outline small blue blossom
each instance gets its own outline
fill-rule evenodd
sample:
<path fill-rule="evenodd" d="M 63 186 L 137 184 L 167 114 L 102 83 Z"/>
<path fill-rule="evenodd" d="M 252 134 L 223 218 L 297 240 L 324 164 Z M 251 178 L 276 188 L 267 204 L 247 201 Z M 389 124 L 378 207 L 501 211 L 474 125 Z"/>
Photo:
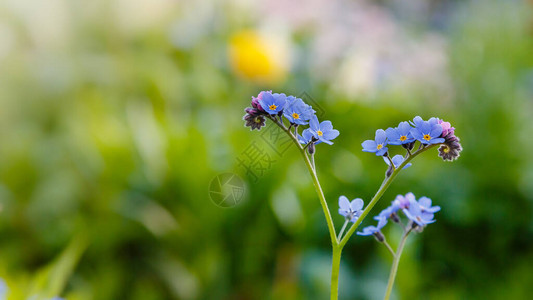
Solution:
<path fill-rule="evenodd" d="M 307 144 L 313 140 L 313 134 L 309 128 L 306 128 L 302 133 L 302 135 L 299 135 L 297 136 L 298 140 L 301 144 Z"/>
<path fill-rule="evenodd" d="M 263 96 L 259 99 L 258 100 L 260 105 L 263 109 L 267 113 L 272 115 L 277 114 L 280 112 L 284 109 L 287 102 L 286 98 L 287 98 L 285 94 L 281 93 L 282 94 L 276 93 L 273 94 L 271 93 L 266 92 L 261 94 Z"/>
<path fill-rule="evenodd" d="M 405 209 L 409 208 L 411 202 L 415 201 L 416 203 L 416 199 L 413 193 L 409 192 L 411 193 L 407 193 L 404 197 L 403 195 L 398 195 L 392 203 L 393 206 L 398 207 L 398 209 Z"/>
<path fill-rule="evenodd" d="M 379 128 L 376 132 L 375 136 L 375 140 L 367 140 L 362 143 L 363 151 L 365 152 L 369 152 L 376 153 L 377 156 L 381 156 L 385 154 L 388 150 L 387 146 L 386 148 L 387 142 L 387 136 L 385 131 Z"/>
<path fill-rule="evenodd" d="M 424 211 L 417 201 L 411 199 L 410 203 L 408 208 L 404 208 L 403 211 L 407 218 L 408 218 L 412 221 L 418 225 L 422 227 L 428 224 L 435 222 L 434 217 L 434 213 L 428 212 L 429 211 Z"/>
<path fill-rule="evenodd" d="M 306 125 L 311 118 L 315 113 L 311 106 L 304 103 L 302 99 L 291 96 L 287 96 L 287 104 L 282 114 L 293 124 Z"/>
<path fill-rule="evenodd" d="M 434 213 L 435 213 L 441 210 L 440 206 L 431 206 L 432 204 L 432 200 L 429 198 L 425 197 L 421 197 L 418 201 L 418 203 L 420 207 L 423 212 Z"/>
<path fill-rule="evenodd" d="M 391 159 L 393 163 L 395 168 L 398 168 L 404 161 L 404 157 L 401 155 L 396 155 Z M 388 158 L 387 157 L 383 157 L 384 160 L 387 165 L 390 166 L 390 162 Z M 411 163 L 407 163 L 402 169 L 405 169 L 411 166 L 412 165 Z"/>
<path fill-rule="evenodd" d="M 386 131 L 388 142 L 388 144 L 393 145 L 400 145 L 410 143 L 414 141 L 416 141 L 415 140 L 410 132 L 412 128 L 410 124 L 407 122 L 402 122 L 395 128 L 388 128 Z"/>
<path fill-rule="evenodd" d="M 315 114 L 309 119 L 309 128 L 308 128 L 317 141 L 316 144 L 323 142 L 332 146 L 333 142 L 330 141 L 334 139 L 339 135 L 339 131 L 334 129 L 333 128 L 331 121 L 324 121 L 319 123 Z"/>
<path fill-rule="evenodd" d="M 377 234 L 381 231 L 381 230 L 387 223 L 387 218 L 380 218 L 376 220 L 378 220 L 378 224 L 375 226 L 368 226 L 364 228 L 363 229 L 363 230 L 359 232 L 358 230 L 357 235 L 366 236 Z"/>
<path fill-rule="evenodd" d="M 383 218 L 388 219 L 392 218 L 393 214 L 394 214 L 400 209 L 399 206 L 392 205 L 382 210 L 376 217 L 375 215 L 374 219 L 379 221 L 380 220 Z"/>
<path fill-rule="evenodd" d="M 418 116 L 413 119 L 413 123 L 415 126 L 415 128 L 412 128 L 410 132 L 414 138 L 418 140 L 423 144 L 435 144 L 442 143 L 446 140 L 440 137 L 443 131 L 442 126 L 438 122 L 438 118 L 432 118 L 428 121 L 424 121 L 421 117 Z"/>
<path fill-rule="evenodd" d="M 364 201 L 360 198 L 355 199 L 350 202 L 347 197 L 343 196 L 339 196 L 339 214 L 350 220 L 350 222 L 355 222 L 357 219 L 362 213 L 362 209 L 364 205 Z"/>

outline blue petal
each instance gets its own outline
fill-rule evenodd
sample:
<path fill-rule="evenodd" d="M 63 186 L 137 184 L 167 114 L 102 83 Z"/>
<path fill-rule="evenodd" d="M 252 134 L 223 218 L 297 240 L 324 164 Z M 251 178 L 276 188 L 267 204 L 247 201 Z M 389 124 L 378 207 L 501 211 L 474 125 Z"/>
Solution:
<path fill-rule="evenodd" d="M 397 145 L 401 144 L 401 141 L 399 141 L 400 135 L 397 129 L 389 127 L 385 132 L 388 140 L 388 143 L 393 145 Z"/>
<path fill-rule="evenodd" d="M 358 211 L 362 209 L 364 205 L 364 201 L 360 198 L 355 198 L 357 199 L 352 200 L 350 204 L 350 208 L 354 211 Z"/>
<path fill-rule="evenodd" d="M 319 124 L 319 126 L 322 131 L 326 131 L 334 129 L 333 128 L 331 121 L 327 120 L 322 122 Z"/>
<path fill-rule="evenodd" d="M 383 148 L 377 151 L 376 154 L 377 156 L 381 156 L 385 154 L 388 150 L 388 148 L 387 147 L 383 147 Z"/>
<path fill-rule="evenodd" d="M 436 124 L 432 126 L 430 136 L 433 137 L 440 137 L 440 136 L 442 133 L 443 129 L 441 125 L 440 124 Z"/>
<path fill-rule="evenodd" d="M 309 129 L 306 129 L 302 132 L 303 138 L 308 142 L 306 143 L 310 142 L 313 136 L 313 135 L 312 131 L 308 128 Z"/>
<path fill-rule="evenodd" d="M 376 143 L 381 144 L 386 144 L 385 142 L 387 138 L 386 132 L 382 129 L 377 129 L 376 132 L 375 139 Z"/>
<path fill-rule="evenodd" d="M 377 150 L 377 143 L 373 140 L 367 140 L 362 143 L 363 151 L 366 152 L 376 152 Z"/>
<path fill-rule="evenodd" d="M 392 159 L 394 166 L 396 167 L 400 166 L 403 162 L 404 161 L 404 157 L 401 155 L 395 155 Z"/>
<path fill-rule="evenodd" d="M 399 123 L 397 131 L 398 131 L 399 135 L 405 135 L 409 134 L 410 131 L 412 127 L 411 126 L 408 122 L 404 121 Z"/>
<path fill-rule="evenodd" d="M 328 139 L 326 140 L 331 140 L 336 138 L 340 134 L 338 130 L 333 129 L 328 131 L 323 132 L 323 138 Z"/>
<path fill-rule="evenodd" d="M 350 202 L 348 198 L 345 196 L 343 195 L 339 197 L 339 207 L 344 210 L 348 211 L 350 208 Z"/>
<path fill-rule="evenodd" d="M 314 131 L 318 131 L 319 129 L 319 123 L 317 118 L 316 115 L 314 115 L 310 118 L 309 123 L 309 125 L 312 130 Z"/>
<path fill-rule="evenodd" d="M 423 139 L 423 135 L 418 128 L 412 128 L 410 131 L 411 135 L 416 139 L 420 141 L 424 140 Z"/>
<path fill-rule="evenodd" d="M 431 144 L 435 144 L 444 143 L 445 141 L 445 139 L 443 138 L 433 138 L 427 143 Z"/>
<path fill-rule="evenodd" d="M 263 99 L 259 99 L 259 103 L 263 109 L 264 110 L 268 113 L 272 114 L 276 114 L 275 113 L 271 113 L 269 108 L 274 102 L 275 101 L 273 96 L 269 93 L 263 93 L 262 98 Z"/>
<path fill-rule="evenodd" d="M 423 196 L 425 197 L 421 197 L 418 201 L 419 205 L 421 205 L 423 207 L 429 207 L 427 208 L 431 207 L 432 203 L 432 200 L 430 198 Z"/>
<path fill-rule="evenodd" d="M 413 120 L 413 124 L 417 127 L 421 126 L 419 125 L 422 124 L 424 121 L 423 120 L 420 116 L 416 116 Z"/>
<path fill-rule="evenodd" d="M 322 136 L 319 136 L 318 138 L 320 142 L 327 143 L 325 144 L 331 145 L 334 143 L 326 139 Z"/>

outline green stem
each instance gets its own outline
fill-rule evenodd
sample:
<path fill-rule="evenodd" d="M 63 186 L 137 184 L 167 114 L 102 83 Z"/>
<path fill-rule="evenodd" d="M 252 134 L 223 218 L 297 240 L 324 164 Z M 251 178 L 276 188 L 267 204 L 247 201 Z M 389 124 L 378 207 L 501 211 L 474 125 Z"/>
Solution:
<path fill-rule="evenodd" d="M 392 255 L 394 257 L 395 257 L 395 253 L 391 247 L 385 239 L 383 242 L 383 243 L 387 248 Z"/>
<path fill-rule="evenodd" d="M 386 293 L 384 297 L 384 300 L 388 300 L 390 297 L 395 279 L 397 272 L 401 255 L 407 239 L 407 237 L 411 231 L 412 230 L 407 230 L 403 235 L 394 258 L 389 277 Z"/>
<path fill-rule="evenodd" d="M 323 192 L 315 170 L 312 163 L 306 153 L 305 150 L 298 141 L 296 137 L 287 129 L 285 125 L 274 120 L 275 125 L 276 124 L 290 136 L 292 141 L 296 145 L 302 156 L 309 172 L 312 178 L 315 189 L 318 196 L 326 219 L 329 232 L 332 244 L 335 247 L 338 243 L 336 233 L 331 215 Z"/>
<path fill-rule="evenodd" d="M 346 219 L 345 222 L 342 227 L 337 238 L 337 240 L 341 240 L 342 235 L 344 231 L 350 220 L 348 219 Z"/>
<path fill-rule="evenodd" d="M 337 300 L 338 298 L 338 287 L 339 273 L 341 257 L 342 247 L 337 246 L 339 245 L 334 245 L 333 248 L 332 262 L 331 281 L 331 288 L 330 299 L 333 300 Z"/>
<path fill-rule="evenodd" d="M 420 154 L 438 145 L 439 144 L 433 144 L 418 150 L 404 160 L 404 162 L 394 170 L 390 176 L 385 178 L 382 184 L 361 215 L 354 223 L 346 234 L 340 242 L 341 249 L 345 245 L 351 236 L 364 219 L 379 200 L 385 192 L 395 178 L 405 165 L 411 161 L 414 158 Z"/>

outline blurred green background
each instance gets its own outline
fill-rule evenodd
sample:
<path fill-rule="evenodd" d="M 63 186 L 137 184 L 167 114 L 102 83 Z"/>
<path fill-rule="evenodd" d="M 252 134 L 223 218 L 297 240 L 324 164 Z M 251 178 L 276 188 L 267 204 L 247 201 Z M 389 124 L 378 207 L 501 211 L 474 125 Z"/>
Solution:
<path fill-rule="evenodd" d="M 381 1 L 315 0 L 282 1 L 62 0 L 32 1 L 4 0 L 0 4 L 0 274 L 8 288 L 8 299 L 22 299 L 33 294 L 81 299 L 327 299 L 330 273 L 330 247 L 326 224 L 309 176 L 297 151 L 290 147 L 255 178 L 237 163 L 252 142 L 269 151 L 261 133 L 243 127 L 242 115 L 252 96 L 265 89 L 296 95 L 305 93 L 341 133 L 333 146 L 319 145 L 315 163 L 338 229 L 344 220 L 336 212 L 339 195 L 369 200 L 384 177 L 385 165 L 379 157 L 361 151 L 361 142 L 374 136 L 374 131 L 420 115 L 426 119 L 434 115 L 451 122 L 465 147 L 458 161 L 446 164 L 432 151 L 423 155 L 395 181 L 375 210 L 383 209 L 398 194 L 426 195 L 442 208 L 435 223 L 407 243 L 394 292 L 395 299 L 529 299 L 533 273 L 533 159 L 529 153 L 533 146 L 533 2 L 519 1 L 385 0 Z M 383 295 L 391 260 L 387 252 L 370 237 L 353 237 L 342 254 L 340 299 L 380 299 Z M 209 183 L 218 173 L 236 173 L 247 183 L 244 199 L 232 208 L 214 206 L 208 195 Z M 392 227 L 385 231 L 394 245 L 399 233 Z"/>

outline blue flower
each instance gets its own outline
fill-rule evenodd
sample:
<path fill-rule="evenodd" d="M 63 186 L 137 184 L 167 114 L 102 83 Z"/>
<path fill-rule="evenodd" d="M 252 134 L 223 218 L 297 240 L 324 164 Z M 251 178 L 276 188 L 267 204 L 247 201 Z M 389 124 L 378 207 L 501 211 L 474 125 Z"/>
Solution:
<path fill-rule="evenodd" d="M 421 197 L 418 201 L 418 203 L 422 211 L 422 212 L 435 213 L 441 210 L 440 206 L 431 206 L 432 204 L 432 200 L 429 198 L 425 197 Z"/>
<path fill-rule="evenodd" d="M 409 192 L 411 193 L 407 193 L 404 197 L 403 195 L 398 195 L 392 203 L 393 206 L 398 207 L 398 209 L 405 209 L 409 208 L 411 202 L 415 201 L 416 203 L 416 199 L 413 193 Z"/>
<path fill-rule="evenodd" d="M 395 168 L 397 168 L 403 163 L 404 159 L 405 158 L 401 155 L 396 155 L 391 159 L 393 163 Z M 385 162 L 388 166 L 390 166 L 390 162 L 388 158 L 384 156 L 383 158 Z M 407 163 L 402 169 L 405 169 L 411 166 L 412 165 L 411 163 Z"/>
<path fill-rule="evenodd" d="M 277 114 L 283 110 L 284 109 L 287 102 L 286 98 L 287 98 L 285 94 L 274 93 L 274 94 L 266 92 L 265 92 L 261 94 L 263 96 L 259 99 L 258 100 L 260 105 L 263 109 L 263 110 L 272 115 Z"/>
<path fill-rule="evenodd" d="M 428 211 L 427 212 L 425 207 L 424 210 L 416 200 L 409 199 L 411 200 L 408 208 L 404 208 L 403 211 L 407 218 L 408 218 L 412 221 L 418 225 L 422 227 L 428 224 L 435 222 L 434 217 L 434 213 L 432 213 Z"/>
<path fill-rule="evenodd" d="M 313 140 L 313 134 L 309 128 L 306 128 L 302 133 L 302 135 L 297 134 L 298 141 L 302 144 L 307 144 Z"/>
<path fill-rule="evenodd" d="M 375 215 L 374 219 L 379 221 L 380 220 L 383 218 L 388 219 L 393 218 L 393 216 L 399 209 L 399 207 L 394 205 L 392 205 L 382 210 L 376 217 Z"/>
<path fill-rule="evenodd" d="M 357 198 L 355 199 L 350 202 L 347 197 L 343 196 L 339 196 L 339 214 L 350 220 L 350 222 L 355 222 L 360 215 L 362 214 L 362 210 L 364 203 L 363 199 Z"/>
<path fill-rule="evenodd" d="M 379 217 L 377 226 L 368 226 L 364 228 L 363 229 L 363 230 L 359 232 L 358 230 L 357 235 L 366 236 L 378 234 L 381 230 L 387 223 L 387 218 L 380 218 Z"/>
<path fill-rule="evenodd" d="M 442 126 L 438 122 L 438 118 L 432 118 L 428 121 L 424 121 L 421 117 L 418 116 L 413 119 L 413 124 L 416 126 L 410 130 L 410 132 L 414 138 L 418 140 L 423 144 L 434 144 L 442 143 L 446 140 L 440 137 L 443 130 Z"/>
<path fill-rule="evenodd" d="M 309 129 L 311 134 L 318 140 L 316 144 L 323 142 L 332 146 L 333 142 L 330 141 L 334 139 L 339 135 L 339 131 L 334 129 L 333 128 L 331 121 L 324 121 L 319 123 L 315 114 L 309 120 Z"/>
<path fill-rule="evenodd" d="M 304 103 L 302 99 L 291 96 L 287 96 L 287 104 L 282 114 L 293 124 L 306 125 L 311 118 L 315 113 L 311 106 Z"/>
<path fill-rule="evenodd" d="M 387 142 L 387 136 L 385 131 L 379 128 L 376 132 L 375 136 L 375 140 L 367 140 L 362 143 L 363 151 L 365 152 L 369 152 L 376 153 L 377 156 L 381 156 L 385 154 L 388 150 L 387 146 L 386 148 Z"/>
<path fill-rule="evenodd" d="M 407 122 L 402 122 L 395 128 L 388 128 L 386 131 L 388 142 L 388 144 L 393 145 L 398 145 L 410 143 L 414 141 L 415 140 L 410 132 L 412 128 L 410 124 Z"/>

